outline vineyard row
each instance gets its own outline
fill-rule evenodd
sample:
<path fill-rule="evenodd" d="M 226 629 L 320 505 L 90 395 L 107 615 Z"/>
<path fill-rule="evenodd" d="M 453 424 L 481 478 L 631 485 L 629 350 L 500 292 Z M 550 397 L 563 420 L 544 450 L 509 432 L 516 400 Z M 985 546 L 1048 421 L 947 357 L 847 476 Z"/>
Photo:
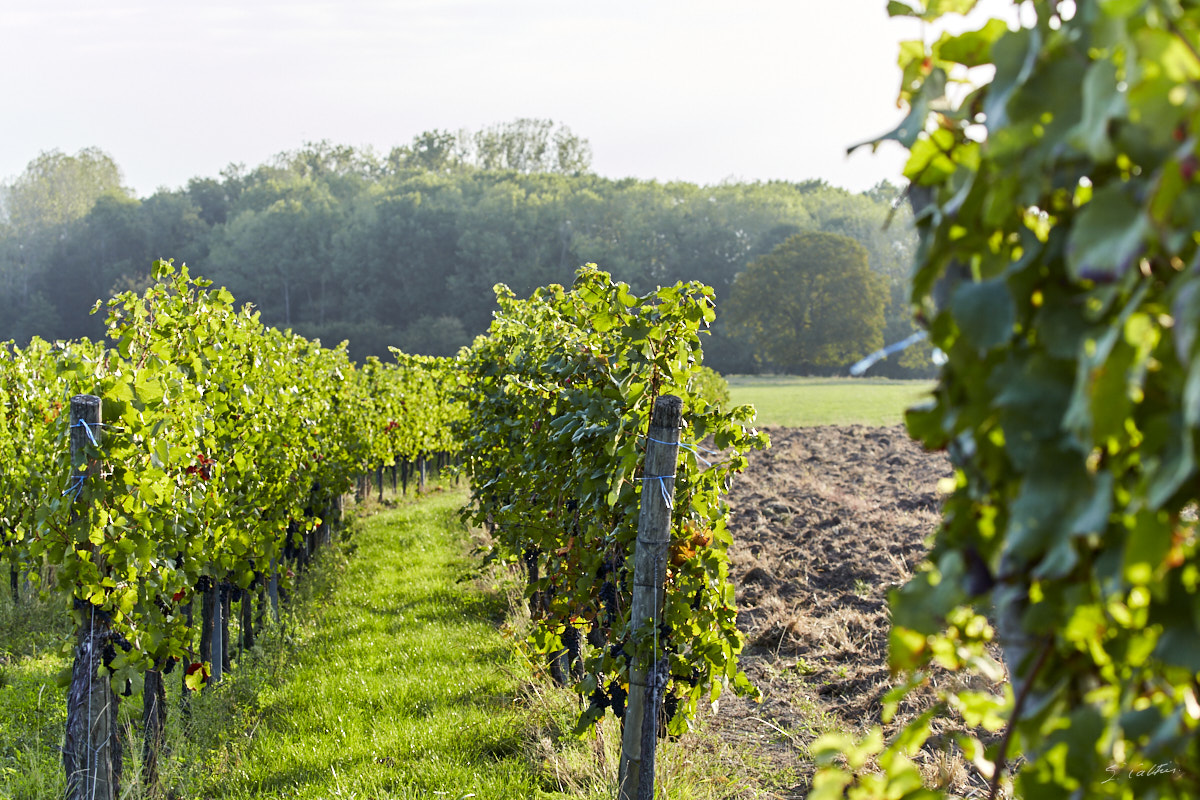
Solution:
<path fill-rule="evenodd" d="M 460 459 L 473 491 L 463 516 L 492 532 L 492 558 L 524 571 L 534 625 L 529 644 L 547 657 L 552 675 L 588 698 L 578 728 L 583 732 L 609 710 L 622 719 L 635 710 L 659 733 L 678 732 L 725 687 L 754 692 L 736 664 L 740 648 L 726 553 L 730 541 L 721 491 L 766 437 L 748 428 L 753 410 L 724 408 L 712 373 L 701 368 L 700 334 L 714 318 L 711 288 L 682 283 L 638 297 L 592 265 L 580 270 L 574 287 L 549 286 L 523 301 L 497 286 L 499 308 L 489 333 L 453 360 L 414 356 L 352 364 L 343 346 L 332 348 L 263 326 L 253 311 L 169 262 L 156 262 L 153 285 L 141 295 L 127 292 L 106 302 L 108 344 L 83 341 L 7 348 L 0 379 L 0 520 L 6 561 L 34 584 L 47 574 L 78 629 L 68 708 L 65 760 L 69 797 L 116 797 L 121 767 L 113 685 L 144 694 L 145 766 L 152 784 L 164 725 L 162 675 L 183 662 L 183 685 L 192 691 L 217 681 L 227 667 L 232 604 L 240 601 L 240 645 L 252 647 L 254 630 L 316 548 L 330 539 L 343 494 L 368 492 L 371 473 L 383 487 L 383 469 L 417 465 L 423 482 L 425 458 Z M 656 536 L 664 548 L 644 566 L 658 586 L 638 599 L 636 550 Z M 661 535 L 639 530 L 639 503 L 647 497 L 660 504 Z M 678 422 L 650 431 L 655 402 L 674 395 Z M 669 441 L 676 449 L 658 466 L 647 466 L 646 451 Z"/>

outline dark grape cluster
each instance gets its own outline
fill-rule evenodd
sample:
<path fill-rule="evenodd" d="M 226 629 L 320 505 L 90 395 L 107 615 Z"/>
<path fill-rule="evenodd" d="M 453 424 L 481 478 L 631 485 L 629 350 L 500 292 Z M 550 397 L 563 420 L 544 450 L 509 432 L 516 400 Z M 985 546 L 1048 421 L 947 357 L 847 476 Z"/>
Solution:
<path fill-rule="evenodd" d="M 623 686 L 617 681 L 613 681 L 610 685 L 610 705 L 615 716 L 619 719 L 624 719 L 627 697 L 627 693 Z"/>

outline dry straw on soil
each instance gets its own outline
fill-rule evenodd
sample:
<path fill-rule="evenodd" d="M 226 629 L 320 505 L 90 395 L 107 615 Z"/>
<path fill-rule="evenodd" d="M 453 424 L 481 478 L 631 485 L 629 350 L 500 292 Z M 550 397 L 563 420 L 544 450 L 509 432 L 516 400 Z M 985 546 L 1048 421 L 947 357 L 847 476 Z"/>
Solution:
<path fill-rule="evenodd" d="M 772 448 L 752 456 L 749 468 L 731 490 L 733 548 L 730 556 L 739 609 L 738 625 L 749 641 L 742 665 L 765 696 L 761 706 L 730 696 L 707 722 L 710 733 L 738 755 L 735 768 L 752 770 L 758 790 L 741 796 L 803 797 L 814 771 L 806 748 L 821 733 L 836 730 L 862 731 L 881 720 L 882 697 L 894 684 L 887 668 L 888 590 L 903 584 L 925 554 L 925 542 L 939 521 L 938 481 L 953 474 L 945 455 L 925 452 L 900 427 L 824 426 L 811 428 L 771 430 Z M 976 781 L 958 757 L 929 752 L 923 765 L 929 779 L 965 790 Z"/>

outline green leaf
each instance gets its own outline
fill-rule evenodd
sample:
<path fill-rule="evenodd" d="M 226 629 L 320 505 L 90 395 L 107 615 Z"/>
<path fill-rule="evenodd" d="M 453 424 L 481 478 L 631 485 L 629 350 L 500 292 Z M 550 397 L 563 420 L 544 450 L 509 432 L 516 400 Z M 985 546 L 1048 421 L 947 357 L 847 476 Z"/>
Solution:
<path fill-rule="evenodd" d="M 986 281 L 961 284 L 952 297 L 951 306 L 964 337 L 973 346 L 982 351 L 999 346 L 1011 338 L 1016 317 L 1016 308 L 1010 290 L 1002 277 Z"/>
<path fill-rule="evenodd" d="M 1139 31 L 1136 38 L 1142 57 L 1153 64 L 1154 70 L 1161 73 L 1171 85 L 1200 80 L 1200 59 L 1193 43 L 1174 31 L 1147 26 Z M 1146 120 L 1150 124 L 1155 124 L 1158 120 Z M 1193 29 L 1192 36 L 1196 35 Z"/>
<path fill-rule="evenodd" d="M 976 6 L 979 0 L 929 0 L 929 6 L 927 18 L 930 21 L 938 16 L 950 13 L 962 15 L 969 14 Z"/>
<path fill-rule="evenodd" d="M 1148 221 L 1142 211 L 1130 198 L 1127 187 L 1115 183 L 1097 190 L 1088 204 L 1084 206 L 1069 234 L 1066 253 L 1070 276 L 1076 280 L 1110 281 L 1127 271 L 1145 248 L 1144 238 L 1149 229 Z"/>
<path fill-rule="evenodd" d="M 1125 18 L 1141 11 L 1145 5 L 1145 0 L 1100 0 L 1099 7 L 1107 16 L 1117 18 Z"/>
<path fill-rule="evenodd" d="M 989 131 L 997 131 L 1009 123 L 1007 105 L 1019 88 L 1023 86 L 1033 73 L 1041 47 L 1041 34 L 1037 28 L 1008 31 L 993 43 L 991 54 L 997 72 L 988 88 L 983 107 Z"/>
<path fill-rule="evenodd" d="M 1200 640 L 1196 636 L 1193 628 L 1170 627 L 1166 629 L 1160 637 L 1154 651 L 1155 656 L 1165 663 L 1181 667 L 1185 669 L 1192 674 L 1200 673 Z"/>
<path fill-rule="evenodd" d="M 1172 419 L 1172 432 L 1168 437 L 1165 452 L 1156 469 L 1151 473 L 1153 477 L 1148 487 L 1147 496 L 1148 507 L 1153 510 L 1161 509 L 1195 475 L 1197 466 L 1195 458 L 1195 434 L 1194 429 L 1181 427 L 1182 419 Z"/>
<path fill-rule="evenodd" d="M 898 625 L 893 625 L 889 632 L 889 651 L 888 658 L 890 670 L 895 673 L 911 671 L 924 665 L 928 656 L 927 635 Z"/>
<path fill-rule="evenodd" d="M 991 19 L 980 29 L 957 35 L 946 33 L 933 45 L 933 52 L 937 58 L 962 64 L 968 67 L 975 67 L 990 63 L 991 48 L 1008 30 L 1007 24 L 1002 19 Z"/>
<path fill-rule="evenodd" d="M 819 768 L 813 779 L 812 789 L 807 796 L 808 800 L 842 800 L 847 797 L 846 790 L 853 782 L 853 776 L 842 770 L 829 767 Z"/>
<path fill-rule="evenodd" d="M 933 21 L 947 13 L 968 14 L 976 5 L 978 0 L 915 0 L 916 4 L 894 0 L 889 0 L 887 8 L 889 16 L 914 16 L 926 21 Z"/>
<path fill-rule="evenodd" d="M 1118 87 L 1119 81 L 1115 63 L 1106 59 L 1093 61 L 1088 69 L 1082 85 L 1083 111 L 1081 119 L 1069 135 L 1069 141 L 1075 146 L 1087 152 L 1097 162 L 1106 163 L 1114 159 L 1115 153 L 1109 134 L 1110 121 L 1121 116 L 1127 112 L 1125 96 Z"/>
<path fill-rule="evenodd" d="M 1136 585 L 1148 585 L 1153 582 L 1158 571 L 1169 553 L 1173 538 L 1173 529 L 1162 513 L 1143 512 L 1137 515 L 1127 538 L 1124 557 L 1124 575 L 1129 582 Z"/>
<path fill-rule="evenodd" d="M 905 725 L 890 744 L 891 748 L 909 757 L 915 756 L 928 739 L 932 731 L 932 721 L 939 710 L 936 706 L 925 711 L 915 719 Z"/>
<path fill-rule="evenodd" d="M 209 674 L 208 665 L 204 664 L 202 665 L 192 665 L 198 669 L 189 669 L 185 675 L 184 682 L 186 688 L 192 691 L 198 691 L 204 688 L 207 682 Z"/>
<path fill-rule="evenodd" d="M 932 104 L 945 97 L 946 75 L 943 69 L 935 67 L 922 84 L 918 92 L 913 96 L 909 112 L 904 119 L 897 127 L 874 140 L 875 144 L 889 140 L 897 141 L 907 148 L 912 148 L 924 131 Z M 853 151 L 857 145 L 848 148 Z"/>
<path fill-rule="evenodd" d="M 887 12 L 889 17 L 906 16 L 918 16 L 922 13 L 907 3 L 900 0 L 889 0 L 887 7 Z"/>

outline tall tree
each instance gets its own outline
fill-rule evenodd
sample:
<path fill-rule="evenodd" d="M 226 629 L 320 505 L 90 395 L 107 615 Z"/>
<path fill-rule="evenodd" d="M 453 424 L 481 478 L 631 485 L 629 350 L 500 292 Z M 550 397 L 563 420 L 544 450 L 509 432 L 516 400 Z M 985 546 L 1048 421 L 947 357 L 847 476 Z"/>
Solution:
<path fill-rule="evenodd" d="M 475 163 L 484 170 L 513 170 L 524 173 L 551 172 L 574 174 L 585 172 L 590 167 L 591 151 L 587 141 L 575 135 L 565 126 L 555 127 L 553 120 L 545 119 L 521 118 L 511 122 L 492 126 L 476 132 L 473 137 Z"/>
<path fill-rule="evenodd" d="M 278 197 L 262 211 L 247 210 L 225 225 L 222 237 L 213 248 L 208 262 L 240 299 L 260 304 L 268 320 L 289 327 L 301 320 L 323 323 L 331 274 L 329 267 L 333 233 L 341 219 L 341 209 L 325 185 L 310 178 L 293 178 L 288 182 L 277 186 Z"/>
<path fill-rule="evenodd" d="M 757 361 L 783 372 L 827 371 L 847 364 L 881 345 L 887 285 L 882 277 L 869 269 L 867 249 L 850 237 L 819 232 L 794 235 L 767 254 L 756 259 L 735 279 L 726 308 L 733 333 L 753 344 Z"/>
<path fill-rule="evenodd" d="M 54 253 L 68 237 L 72 224 L 85 217 L 103 196 L 129 199 L 133 194 L 121 185 L 121 173 L 114 160 L 98 148 L 86 148 L 71 157 L 57 150 L 44 152 L 28 164 L 25 171 L 0 193 L 0 220 L 4 221 L 5 246 L 0 249 L 0 302 L 6 309 L 0 335 L 24 339 L 35 333 L 61 335 L 60 327 L 64 320 L 57 309 L 62 307 L 62 292 L 74 288 L 58 274 Z"/>
<path fill-rule="evenodd" d="M 100 198 L 86 215 L 64 227 L 64 231 L 51 242 L 48 257 L 53 267 L 41 276 L 40 286 L 58 311 L 62 322 L 55 335 L 66 338 L 103 336 L 103 315 L 90 316 L 88 312 L 98 299 L 106 298 L 121 275 L 148 272 L 149 263 L 146 227 L 143 223 L 141 203 L 133 198 L 117 195 L 105 195 Z"/>
<path fill-rule="evenodd" d="M 434 129 L 420 133 L 414 137 L 410 145 L 394 148 L 388 156 L 388 168 L 394 172 L 402 169 L 435 172 L 443 172 L 463 165 L 469 153 L 469 145 L 465 138 L 465 134 L 457 134 L 447 131 Z"/>
<path fill-rule="evenodd" d="M 110 193 L 131 196 L 131 191 L 122 187 L 119 167 L 110 156 L 97 148 L 85 148 L 72 157 L 57 150 L 44 152 L 27 165 L 26 169 L 3 193 L 3 215 L 18 233 L 63 226 L 86 215 L 100 197 Z"/>

